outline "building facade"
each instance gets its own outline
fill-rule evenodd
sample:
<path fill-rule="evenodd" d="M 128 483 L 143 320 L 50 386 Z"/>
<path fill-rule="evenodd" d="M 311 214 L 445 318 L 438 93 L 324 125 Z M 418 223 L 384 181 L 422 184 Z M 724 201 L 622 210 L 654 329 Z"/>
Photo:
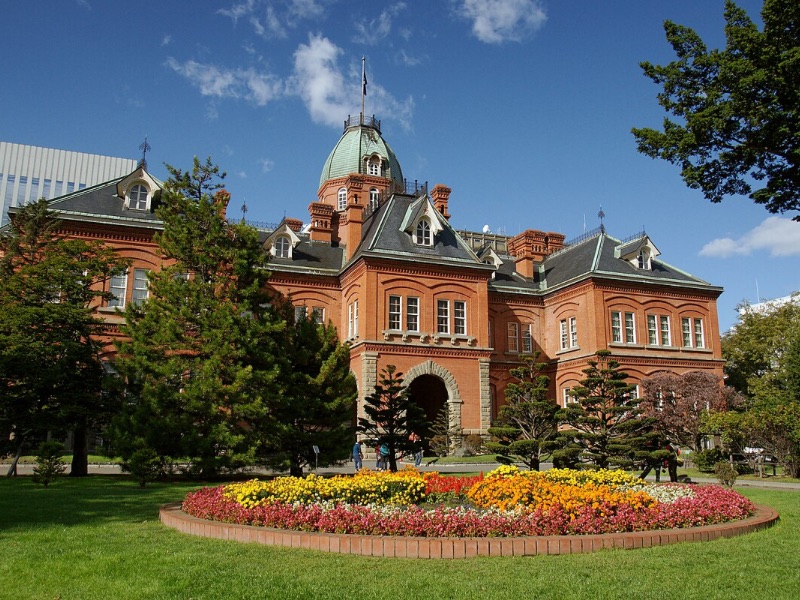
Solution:
<path fill-rule="evenodd" d="M 659 371 L 723 373 L 716 301 L 722 290 L 663 261 L 653 240 L 644 232 L 625 239 L 614 238 L 601 227 L 569 243 L 561 233 L 529 229 L 514 237 L 482 232 L 457 231 L 450 225 L 451 189 L 440 184 L 431 188 L 404 180 L 399 160 L 381 135 L 380 121 L 360 116 L 345 122 L 344 132 L 323 165 L 315 202 L 310 203 L 308 220 L 286 218 L 274 228 L 258 230 L 271 264 L 270 288 L 291 298 L 297 313 L 304 312 L 323 322 L 332 321 L 350 347 L 351 367 L 359 386 L 359 413 L 386 365 L 396 365 L 413 399 L 424 407 L 431 421 L 446 404 L 452 424 L 464 434 L 485 434 L 503 401 L 510 369 L 520 364 L 520 357 L 538 350 L 547 366 L 553 402 L 565 403 L 596 350 L 609 349 L 635 384 Z M 162 184 L 140 167 L 116 179 L 63 196 L 50 203 L 71 235 L 104 241 L 133 262 L 127 274 L 107 282 L 116 299 L 97 309 L 109 325 L 107 355 L 114 355 L 120 306 L 147 298 L 147 273 L 163 266 L 152 235 L 162 227 L 154 212 Z"/>
<path fill-rule="evenodd" d="M 41 198 L 51 199 L 128 174 L 136 168 L 136 160 L 119 158 L 11 143 L 0 141 L 0 201 L 2 208 L 0 225 L 7 223 L 8 208 L 24 205 Z"/>

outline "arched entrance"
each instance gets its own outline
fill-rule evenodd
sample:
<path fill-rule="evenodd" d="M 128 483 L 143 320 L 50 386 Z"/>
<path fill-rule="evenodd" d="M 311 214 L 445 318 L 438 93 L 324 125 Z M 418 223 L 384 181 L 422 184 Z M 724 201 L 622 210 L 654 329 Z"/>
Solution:
<path fill-rule="evenodd" d="M 448 392 L 444 383 L 439 377 L 432 375 L 420 375 L 413 380 L 408 386 L 408 393 L 411 400 L 424 409 L 426 414 L 427 420 L 432 424 L 436 421 L 448 400 Z M 427 437 L 428 432 L 422 432 Z"/>

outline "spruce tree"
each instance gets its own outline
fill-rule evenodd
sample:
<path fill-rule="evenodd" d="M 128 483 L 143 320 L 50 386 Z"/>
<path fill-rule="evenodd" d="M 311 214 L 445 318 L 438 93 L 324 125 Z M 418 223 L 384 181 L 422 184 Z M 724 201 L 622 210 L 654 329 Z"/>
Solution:
<path fill-rule="evenodd" d="M 225 209 L 230 196 L 221 188 L 219 169 L 208 160 L 202 164 L 196 157 L 191 172 L 168 167 L 171 175 L 162 192 L 162 203 L 155 212 L 163 222 L 163 232 L 155 236 L 165 260 L 163 270 L 149 273 L 149 299 L 143 303 L 127 305 L 123 330 L 130 340 L 121 344 L 118 366 L 127 383 L 127 405 L 117 424 L 117 447 L 125 460 L 138 450 L 151 448 L 166 462 L 188 460 L 192 471 L 203 476 L 253 464 L 270 427 L 269 408 L 276 395 L 279 370 L 274 357 L 279 354 L 277 334 L 286 324 L 277 320 L 264 291 L 267 279 L 266 258 L 254 228 L 225 221 Z"/>
<path fill-rule="evenodd" d="M 498 454 L 509 462 L 515 459 L 520 460 L 532 470 L 539 470 L 542 458 L 557 446 L 558 432 L 557 415 L 559 408 L 555 401 L 548 397 L 549 378 L 542 373 L 547 363 L 537 362 L 540 352 L 536 351 L 533 355 L 522 356 L 523 365 L 513 368 L 510 372 L 515 381 L 508 385 L 505 392 L 506 404 L 500 408 L 497 419 L 488 431 L 495 439 L 485 444 L 487 449 Z"/>
<path fill-rule="evenodd" d="M 595 353 L 596 358 L 588 361 L 589 367 L 582 372 L 587 376 L 571 391 L 575 401 L 559 411 L 559 419 L 565 427 L 562 431 L 564 447 L 554 452 L 554 460 L 564 465 L 577 460 L 590 462 L 600 468 L 608 468 L 611 464 L 627 468 L 638 460 L 645 460 L 649 452 L 657 449 L 650 448 L 655 419 L 641 416 L 640 400 L 634 397 L 635 386 L 625 383 L 629 375 L 622 371 L 618 362 L 612 358 L 609 350 L 600 350 Z"/>
<path fill-rule="evenodd" d="M 275 298 L 273 303 L 278 315 L 287 325 L 281 337 L 280 374 L 277 379 L 280 392 L 270 406 L 270 418 L 274 428 L 262 447 L 267 465 L 280 469 L 288 468 L 291 475 L 301 476 L 305 465 L 329 466 L 350 456 L 354 437 L 353 418 L 358 393 L 355 378 L 350 369 L 350 347 L 339 342 L 336 330 L 332 323 L 318 324 L 310 315 L 301 315 L 294 323 L 294 307 L 285 299 Z M 315 445 L 320 452 L 317 456 L 314 451 Z"/>
<path fill-rule="evenodd" d="M 366 417 L 359 418 L 358 430 L 377 445 L 385 444 L 389 450 L 389 469 L 397 472 L 397 454 L 402 453 L 412 453 L 415 449 L 415 444 L 408 437 L 413 433 L 419 434 L 428 430 L 429 424 L 424 409 L 413 401 L 403 383 L 402 373 L 397 372 L 395 365 L 387 365 L 381 375 L 373 393 L 365 398 L 364 411 Z"/>

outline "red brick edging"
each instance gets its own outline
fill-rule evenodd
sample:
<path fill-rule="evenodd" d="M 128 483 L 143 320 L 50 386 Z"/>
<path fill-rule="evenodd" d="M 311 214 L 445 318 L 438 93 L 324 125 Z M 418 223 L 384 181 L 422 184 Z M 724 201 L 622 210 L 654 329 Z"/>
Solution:
<path fill-rule="evenodd" d="M 197 536 L 348 554 L 390 557 L 429 558 L 462 558 L 478 556 L 517 556 L 549 554 L 587 553 L 606 548 L 630 549 L 665 545 L 684 542 L 697 542 L 737 536 L 770 527 L 779 519 L 778 513 L 770 507 L 758 505 L 754 516 L 740 521 L 693 528 L 592 535 L 533 536 L 509 538 L 439 538 L 376 536 L 295 531 L 218 522 L 196 518 L 181 511 L 181 503 L 171 503 L 160 508 L 160 518 L 162 523 L 181 532 Z"/>

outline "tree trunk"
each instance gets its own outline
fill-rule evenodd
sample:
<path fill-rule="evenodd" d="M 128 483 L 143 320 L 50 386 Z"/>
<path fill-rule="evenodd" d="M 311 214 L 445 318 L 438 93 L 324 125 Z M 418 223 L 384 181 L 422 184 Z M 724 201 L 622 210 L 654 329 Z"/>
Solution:
<path fill-rule="evenodd" d="M 13 460 L 7 472 L 6 477 L 17 477 L 17 465 L 22 453 L 24 442 L 24 438 L 21 438 L 19 444 L 17 451 Z"/>
<path fill-rule="evenodd" d="M 72 477 L 82 477 L 88 475 L 88 437 L 87 430 L 84 424 L 80 424 L 73 430 L 73 451 L 70 475 Z"/>

